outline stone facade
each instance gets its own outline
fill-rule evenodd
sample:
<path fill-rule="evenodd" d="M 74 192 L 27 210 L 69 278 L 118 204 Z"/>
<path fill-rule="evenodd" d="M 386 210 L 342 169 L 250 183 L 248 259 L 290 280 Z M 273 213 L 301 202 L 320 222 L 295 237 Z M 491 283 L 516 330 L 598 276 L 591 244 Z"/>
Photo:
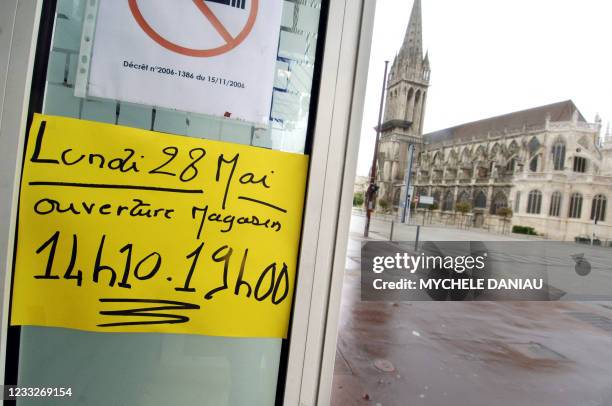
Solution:
<path fill-rule="evenodd" d="M 409 144 L 415 145 L 412 179 L 416 196 L 434 196 L 436 210 L 428 213 L 430 219 L 445 222 L 451 218 L 455 221 L 458 201 L 468 203 L 471 209 L 466 221 L 470 226 L 509 229 L 511 225 L 531 226 L 540 234 L 555 240 L 573 240 L 577 236 L 590 237 L 594 235 L 602 241 L 612 241 L 612 221 L 607 211 L 608 199 L 612 197 L 612 135 L 600 140 L 601 124 L 599 118 L 593 123 L 588 123 L 571 100 L 534 108 L 474 122 L 423 135 L 423 124 L 431 70 L 428 55 L 423 58 L 421 0 L 415 0 L 402 47 L 393 62 L 388 79 L 385 109 L 378 154 L 378 202 L 385 201 L 387 206 L 397 211 L 402 195 L 402 186 L 406 184 Z M 514 212 L 510 222 L 497 214 L 501 208 L 509 208 Z"/>
<path fill-rule="evenodd" d="M 422 147 L 414 167 L 414 184 L 418 195 L 434 196 L 439 218 L 454 211 L 458 202 L 467 202 L 472 209 L 471 226 L 485 226 L 499 222 L 498 209 L 509 208 L 513 210 L 512 225 L 532 227 L 540 234 L 555 240 L 573 240 L 578 236 L 590 237 L 593 233 L 602 241 L 612 240 L 612 226 L 607 211 L 607 200 L 612 194 L 612 141 L 600 142 L 601 122 L 588 123 L 571 100 L 476 122 L 424 135 Z"/>

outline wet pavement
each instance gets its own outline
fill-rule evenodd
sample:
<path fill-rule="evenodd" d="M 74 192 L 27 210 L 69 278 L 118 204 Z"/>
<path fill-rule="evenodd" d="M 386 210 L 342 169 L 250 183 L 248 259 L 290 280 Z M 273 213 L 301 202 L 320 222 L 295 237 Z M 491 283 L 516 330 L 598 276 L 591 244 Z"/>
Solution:
<path fill-rule="evenodd" d="M 612 406 L 612 302 L 361 302 L 360 297 L 360 251 L 364 218 L 354 215 L 348 251 L 333 386 L 332 405 L 475 406 Z M 502 236 L 477 230 L 426 228 L 421 229 L 422 240 L 495 240 L 510 241 L 524 238 L 513 236 Z M 376 239 L 386 238 L 389 223 L 374 221 L 372 236 Z M 395 231 L 403 239 L 409 240 L 415 229 L 400 225 Z"/>

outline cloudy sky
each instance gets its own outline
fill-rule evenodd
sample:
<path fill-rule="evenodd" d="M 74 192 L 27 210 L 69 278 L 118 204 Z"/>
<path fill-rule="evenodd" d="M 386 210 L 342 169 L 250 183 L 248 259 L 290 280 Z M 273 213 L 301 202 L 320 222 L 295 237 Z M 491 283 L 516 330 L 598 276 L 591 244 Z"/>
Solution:
<path fill-rule="evenodd" d="M 612 2 L 607 0 L 422 0 L 423 14 L 424 48 L 429 49 L 432 73 L 425 120 L 425 133 L 467 122 L 572 98 L 588 121 L 593 121 L 597 112 L 603 117 L 604 129 L 612 118 Z M 402 43 L 412 6 L 413 0 L 378 0 L 359 158 L 358 175 L 367 175 L 371 164 L 375 134 L 372 128 L 376 125 L 385 60 L 392 60 Z"/>

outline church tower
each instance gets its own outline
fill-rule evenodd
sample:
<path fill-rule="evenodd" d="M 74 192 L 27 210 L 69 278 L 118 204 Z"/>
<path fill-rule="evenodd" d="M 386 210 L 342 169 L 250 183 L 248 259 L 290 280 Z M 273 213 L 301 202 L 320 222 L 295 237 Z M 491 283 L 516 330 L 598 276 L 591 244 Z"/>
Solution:
<path fill-rule="evenodd" d="M 429 58 L 427 54 L 423 58 L 421 0 L 414 0 L 412 11 L 402 47 L 393 62 L 388 78 L 385 108 L 379 148 L 378 165 L 379 202 L 385 200 L 389 208 L 397 208 L 400 200 L 401 190 L 408 163 L 408 149 L 410 144 L 415 144 L 415 159 L 422 143 L 423 125 L 430 74 Z"/>

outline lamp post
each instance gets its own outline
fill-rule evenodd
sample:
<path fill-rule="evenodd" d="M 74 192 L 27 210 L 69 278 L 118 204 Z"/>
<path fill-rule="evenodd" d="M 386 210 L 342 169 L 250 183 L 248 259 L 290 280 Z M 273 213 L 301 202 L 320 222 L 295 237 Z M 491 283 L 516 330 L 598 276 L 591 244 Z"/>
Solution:
<path fill-rule="evenodd" d="M 385 66 L 382 90 L 381 94 L 379 111 L 378 122 L 376 129 L 376 138 L 372 165 L 370 175 L 370 180 L 366 195 L 365 203 L 366 209 L 366 221 L 364 231 L 364 237 L 368 238 L 371 219 L 371 212 L 374 210 L 378 188 L 376 184 L 377 162 L 378 153 L 380 136 L 382 124 L 382 118 L 387 78 L 388 65 L 389 61 L 385 61 Z"/>
<path fill-rule="evenodd" d="M 413 191 L 411 194 L 412 172 L 414 152 L 414 145 L 412 142 L 409 146 L 409 160 L 408 165 L 407 172 L 405 176 L 406 182 L 406 190 L 404 202 L 404 206 L 402 211 L 401 220 L 402 224 L 410 221 L 410 208 L 412 200 Z"/>

